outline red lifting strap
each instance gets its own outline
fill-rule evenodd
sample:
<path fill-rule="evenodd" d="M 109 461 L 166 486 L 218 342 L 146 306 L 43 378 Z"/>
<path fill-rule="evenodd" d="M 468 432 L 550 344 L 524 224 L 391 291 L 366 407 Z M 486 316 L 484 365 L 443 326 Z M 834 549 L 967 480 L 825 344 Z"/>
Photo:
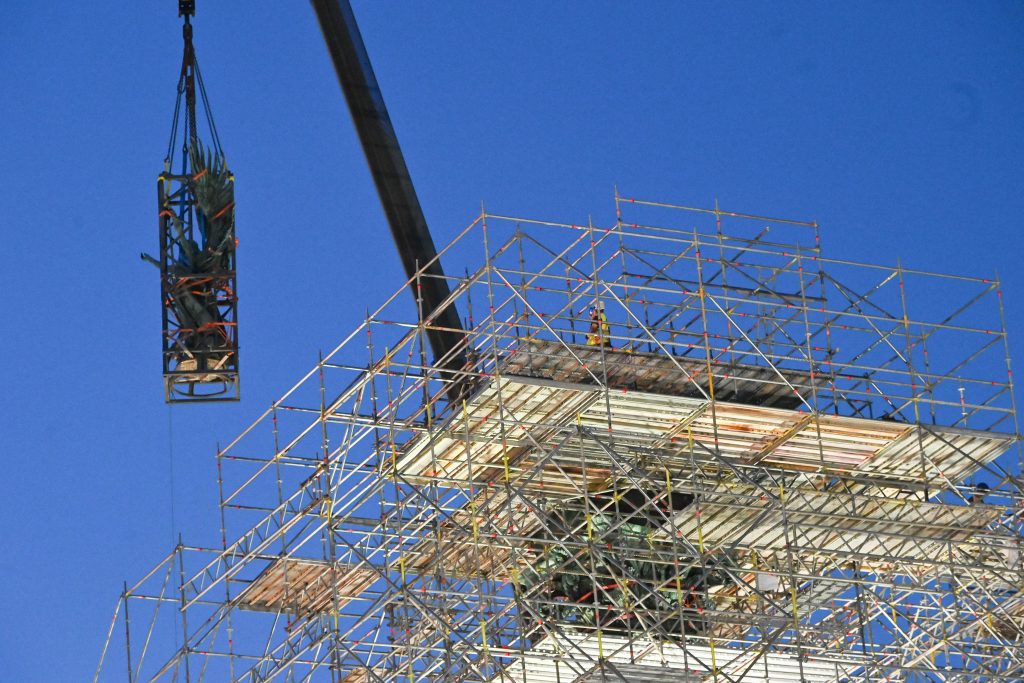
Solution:
<path fill-rule="evenodd" d="M 213 218 L 219 218 L 225 214 L 229 210 L 234 206 L 234 202 L 229 202 L 226 206 L 213 216 Z"/>

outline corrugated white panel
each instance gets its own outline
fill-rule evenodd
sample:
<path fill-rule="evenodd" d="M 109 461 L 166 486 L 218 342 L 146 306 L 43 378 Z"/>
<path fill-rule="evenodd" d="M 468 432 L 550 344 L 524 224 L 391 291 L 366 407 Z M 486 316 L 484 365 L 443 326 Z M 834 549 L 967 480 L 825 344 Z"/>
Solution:
<path fill-rule="evenodd" d="M 701 538 L 705 547 L 715 549 L 732 545 L 769 552 L 783 550 L 788 543 L 801 554 L 828 554 L 833 553 L 900 558 L 905 561 L 934 561 L 934 553 L 946 544 L 967 542 L 996 519 L 999 511 L 987 506 L 960 506 L 817 491 L 812 489 L 792 489 L 786 492 L 782 502 L 749 485 L 726 485 L 704 495 L 697 504 L 677 514 L 672 527 L 665 526 L 663 533 L 670 534 L 674 531 L 689 539 Z"/>
<path fill-rule="evenodd" d="M 752 643 L 748 650 L 692 644 L 658 643 L 641 639 L 628 640 L 622 637 L 603 635 L 599 644 L 596 634 L 566 634 L 547 636 L 521 658 L 508 666 L 504 674 L 491 680 L 519 683 L 568 683 L 574 681 L 601 681 L 600 677 L 588 678 L 604 659 L 615 665 L 632 665 L 664 673 L 664 678 L 636 679 L 655 681 L 714 681 L 716 668 L 719 673 L 717 680 L 732 680 L 738 683 L 815 683 L 835 680 L 856 670 L 859 665 L 855 658 L 844 661 L 825 661 L 812 657 L 801 660 L 788 654 L 762 652 L 760 643 Z"/>
<path fill-rule="evenodd" d="M 700 676 L 679 669 L 662 666 L 651 666 L 620 663 L 604 662 L 597 665 L 589 672 L 576 679 L 573 683 L 700 683 Z"/>
<path fill-rule="evenodd" d="M 886 477 L 917 480 L 924 479 L 945 479 L 957 483 L 1006 452 L 1013 443 L 1012 435 L 931 426 L 915 428 L 890 444 L 862 466 L 859 471 Z"/>

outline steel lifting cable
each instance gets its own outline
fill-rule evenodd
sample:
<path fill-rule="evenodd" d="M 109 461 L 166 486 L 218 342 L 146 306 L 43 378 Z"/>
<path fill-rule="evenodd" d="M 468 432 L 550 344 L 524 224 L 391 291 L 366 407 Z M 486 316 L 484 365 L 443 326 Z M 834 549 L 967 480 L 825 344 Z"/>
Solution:
<path fill-rule="evenodd" d="M 166 169 L 169 171 L 177 135 L 177 131 L 179 124 L 182 94 L 184 93 L 184 80 L 182 76 L 179 80 L 177 90 L 177 94 L 168 147 L 164 160 Z"/>
<path fill-rule="evenodd" d="M 222 157 L 224 155 L 215 123 L 213 115 L 198 62 L 193 49 L 193 66 L 200 96 L 202 101 L 204 112 L 206 116 L 209 130 L 216 154 Z"/>
<path fill-rule="evenodd" d="M 172 119 L 172 124 L 169 138 L 167 151 L 164 160 L 166 168 L 169 172 L 172 162 L 176 144 L 178 129 L 180 125 L 180 115 L 183 95 L 185 94 L 189 52 L 189 45 L 186 44 L 181 68 L 179 78 L 176 89 L 176 99 Z M 193 50 L 192 61 L 195 64 L 194 52 Z M 186 120 L 186 127 L 187 129 L 188 123 Z M 186 138 L 188 137 L 186 129 Z"/>
<path fill-rule="evenodd" d="M 206 119 L 214 153 L 222 158 L 224 155 L 209 99 L 190 35 L 185 46 L 182 65 L 177 88 L 177 92 L 165 163 L 169 167 L 172 161 L 177 139 L 177 135 L 181 120 L 182 97 L 186 94 L 188 71 L 191 67 L 195 85 L 198 92 Z M 198 126 L 193 106 L 186 111 L 185 132 L 186 141 L 198 136 Z M 188 160 L 187 141 L 182 149 L 183 153 L 183 162 L 187 170 Z"/>

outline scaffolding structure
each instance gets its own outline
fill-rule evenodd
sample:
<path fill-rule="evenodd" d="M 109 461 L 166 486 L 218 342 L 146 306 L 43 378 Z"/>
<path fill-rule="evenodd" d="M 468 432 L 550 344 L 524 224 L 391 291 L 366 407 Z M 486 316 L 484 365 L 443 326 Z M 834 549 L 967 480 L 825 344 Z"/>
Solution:
<path fill-rule="evenodd" d="M 615 197 L 615 220 L 607 228 L 482 214 L 439 254 L 448 261 L 483 264 L 448 281 L 466 331 L 462 368 L 430 355 L 427 339 L 438 312 L 408 305 L 405 290 L 419 291 L 429 263 L 217 456 L 220 514 L 218 547 L 179 546 L 120 598 L 107 637 L 124 632 L 124 657 L 104 647 L 96 680 L 175 681 L 497 682 L 654 681 L 1018 681 L 1024 679 L 1024 599 L 1019 440 L 1000 288 L 997 281 L 825 258 L 817 224 Z M 609 326 L 594 325 L 591 310 L 603 311 Z"/>

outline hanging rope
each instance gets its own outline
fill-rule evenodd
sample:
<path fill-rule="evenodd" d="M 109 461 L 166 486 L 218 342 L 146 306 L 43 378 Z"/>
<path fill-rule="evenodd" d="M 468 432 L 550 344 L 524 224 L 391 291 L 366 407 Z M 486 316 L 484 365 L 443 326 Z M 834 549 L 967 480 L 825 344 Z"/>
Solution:
<path fill-rule="evenodd" d="M 213 115 L 198 62 L 194 57 L 194 68 L 201 101 L 208 125 L 214 152 L 223 158 L 224 154 L 220 141 Z"/>
<path fill-rule="evenodd" d="M 170 505 L 170 522 L 171 540 L 173 546 L 177 541 L 175 513 L 175 483 L 174 460 L 173 423 L 173 404 L 168 404 L 168 449 Z"/>

